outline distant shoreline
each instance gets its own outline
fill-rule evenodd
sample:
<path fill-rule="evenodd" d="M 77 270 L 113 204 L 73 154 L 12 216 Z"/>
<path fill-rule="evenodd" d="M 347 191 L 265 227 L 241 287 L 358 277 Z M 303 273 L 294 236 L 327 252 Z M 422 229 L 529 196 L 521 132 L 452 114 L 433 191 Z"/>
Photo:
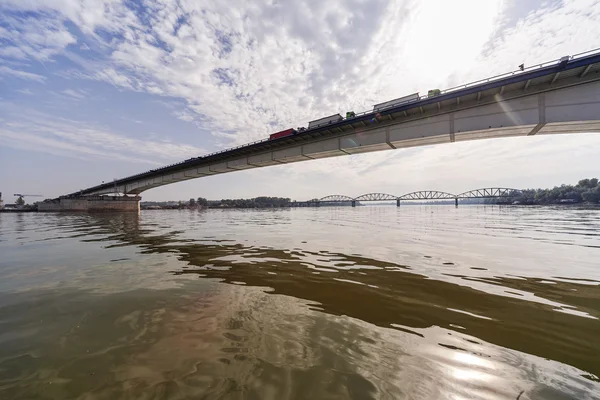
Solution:
<path fill-rule="evenodd" d="M 329 205 L 320 207 L 296 207 L 292 206 L 270 207 L 207 207 L 185 208 L 140 208 L 141 211 L 193 211 L 216 210 L 271 210 L 317 208 L 350 207 L 343 205 L 335 206 Z M 492 206 L 517 208 L 524 207 L 542 207 L 547 208 L 551 207 L 572 208 L 593 210 L 600 209 L 600 204 L 586 203 L 562 204 L 483 204 L 485 203 L 475 204 L 461 204 L 460 207 L 475 206 Z M 0 213 L 37 213 L 38 209 L 0 209 Z M 400 208 L 410 206 L 455 206 L 450 203 L 444 204 L 408 203 L 406 201 Z M 360 207 L 391 206 L 391 204 L 369 204 L 367 205 L 360 205 Z"/>
<path fill-rule="evenodd" d="M 219 210 L 246 210 L 250 209 L 261 210 L 286 209 L 321 208 L 345 207 L 352 208 L 352 207 L 345 205 L 324 205 L 320 207 L 299 207 L 293 206 L 271 207 L 213 207 L 191 208 L 140 208 L 144 211 L 171 211 L 175 210 L 182 211 Z M 460 204 L 459 207 L 473 206 L 487 206 L 510 207 L 554 207 L 569 208 L 592 209 L 600 209 L 600 204 L 586 203 L 558 204 L 504 204 L 467 203 L 463 204 Z M 400 208 L 410 206 L 450 206 L 454 207 L 454 203 L 436 204 L 406 202 L 401 204 Z M 390 204 L 365 204 L 357 205 L 357 207 L 391 206 L 392 206 L 391 202 Z"/>

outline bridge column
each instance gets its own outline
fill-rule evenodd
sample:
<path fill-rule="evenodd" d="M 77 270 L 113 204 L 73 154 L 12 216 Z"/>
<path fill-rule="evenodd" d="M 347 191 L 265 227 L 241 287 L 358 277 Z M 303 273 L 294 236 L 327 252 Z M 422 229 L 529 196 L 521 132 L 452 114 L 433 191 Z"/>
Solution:
<path fill-rule="evenodd" d="M 356 201 L 354 200 L 353 199 L 351 203 L 352 207 L 355 207 L 356 205 Z"/>
<path fill-rule="evenodd" d="M 455 207 L 458 207 L 458 198 L 455 198 Z"/>
<path fill-rule="evenodd" d="M 398 207 L 400 207 L 400 201 L 399 197 L 396 201 L 397 208 Z"/>

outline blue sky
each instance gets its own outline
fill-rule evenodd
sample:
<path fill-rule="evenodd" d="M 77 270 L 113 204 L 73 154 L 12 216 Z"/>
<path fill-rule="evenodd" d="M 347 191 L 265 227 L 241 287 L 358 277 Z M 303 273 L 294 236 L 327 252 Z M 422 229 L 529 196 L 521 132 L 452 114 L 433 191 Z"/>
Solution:
<path fill-rule="evenodd" d="M 600 47 L 600 1 L 432 0 L 333 0 L 329 1 L 239 0 L 216 2 L 193 0 L 0 0 L 0 188 L 6 201 L 15 193 L 37 193 L 52 197 L 156 167 L 266 137 L 272 132 L 302 125 L 321 116 L 369 109 L 376 103 L 433 88 L 444 88 L 515 69 L 521 62 L 531 65 Z M 600 134 L 583 134 L 475 141 L 306 162 L 213 176 L 162 187 L 142 193 L 145 200 L 187 199 L 200 196 L 212 199 L 266 195 L 308 199 L 338 192 L 354 196 L 373 191 L 400 194 L 425 188 L 457 192 L 483 186 L 538 187 L 574 182 L 583 177 L 600 176 Z"/>

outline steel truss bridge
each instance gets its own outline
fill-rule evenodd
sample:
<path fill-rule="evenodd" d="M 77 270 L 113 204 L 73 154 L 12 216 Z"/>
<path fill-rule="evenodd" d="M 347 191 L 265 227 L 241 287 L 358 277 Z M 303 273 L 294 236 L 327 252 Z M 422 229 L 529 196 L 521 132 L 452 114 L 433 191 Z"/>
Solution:
<path fill-rule="evenodd" d="M 476 189 L 457 194 L 440 191 L 429 190 L 412 192 L 399 196 L 383 193 L 369 193 L 354 197 L 338 194 L 330 195 L 317 199 L 313 199 L 306 202 L 297 202 L 292 204 L 295 206 L 311 206 L 345 204 L 350 204 L 354 207 L 357 202 L 376 202 L 395 201 L 398 207 L 401 201 L 424 201 L 447 200 L 454 200 L 455 204 L 458 205 L 458 201 L 464 199 L 484 199 L 488 198 L 507 199 L 521 194 L 522 190 L 511 188 L 492 187 Z"/>

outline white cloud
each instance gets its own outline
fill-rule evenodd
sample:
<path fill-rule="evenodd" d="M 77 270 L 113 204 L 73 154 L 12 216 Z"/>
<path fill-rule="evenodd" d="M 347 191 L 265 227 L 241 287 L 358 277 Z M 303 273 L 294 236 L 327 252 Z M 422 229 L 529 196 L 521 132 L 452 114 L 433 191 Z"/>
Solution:
<path fill-rule="evenodd" d="M 21 89 L 17 90 L 17 92 L 22 94 L 29 95 L 33 95 L 33 93 L 30 89 L 26 88 L 25 89 Z"/>
<path fill-rule="evenodd" d="M 496 74 L 516 70 L 519 64 L 524 63 L 527 68 L 540 63 L 555 60 L 566 55 L 573 55 L 591 50 L 600 48 L 599 36 L 600 38 L 600 2 L 596 0 L 568 0 L 560 3 L 547 4 L 518 20 L 515 26 L 508 29 L 499 30 L 489 42 L 474 64 L 463 73 L 456 72 L 454 84 L 462 83 L 463 79 L 483 78 Z"/>
<path fill-rule="evenodd" d="M 63 24 L 68 20 L 96 41 L 107 56 L 101 68 L 96 65 L 83 65 L 88 71 L 83 75 L 108 82 L 120 88 L 182 98 L 188 106 L 175 116 L 187 122 L 199 121 L 217 137 L 230 139 L 236 144 L 258 139 L 277 129 L 306 124 L 310 120 L 326 114 L 354 109 L 366 109 L 374 103 L 415 91 L 444 86 L 451 81 L 493 71 L 498 65 L 511 66 L 527 52 L 530 59 L 543 59 L 551 47 L 553 53 L 575 41 L 585 43 L 590 34 L 582 35 L 576 29 L 583 22 L 588 32 L 595 32 L 593 24 L 600 8 L 596 1 L 574 0 L 559 8 L 543 8 L 529 15 L 512 29 L 499 31 L 506 4 L 503 0 L 481 2 L 476 0 L 444 1 L 316 1 L 294 2 L 284 5 L 256 0 L 226 6 L 217 3 L 185 0 L 178 2 L 164 0 L 147 4 L 144 12 L 135 12 L 118 0 L 86 1 L 65 0 L 57 1 L 47 0 L 33 3 L 7 1 L 9 9 L 32 10 L 45 13 L 43 29 L 52 31 L 64 38 L 47 51 L 52 52 L 75 41 Z M 548 29 L 561 30 L 561 35 L 548 35 Z M 98 36 L 100 30 L 119 35 Z M 567 37 L 553 40 L 549 37 Z"/>
<path fill-rule="evenodd" d="M 10 76 L 15 77 L 20 79 L 36 81 L 42 83 L 47 79 L 43 76 L 25 71 L 17 70 L 4 66 L 0 66 L 0 75 Z"/>
<path fill-rule="evenodd" d="M 67 96 L 76 100 L 82 100 L 88 97 L 88 93 L 87 92 L 83 90 L 66 89 L 61 92 L 61 93 Z"/>
<path fill-rule="evenodd" d="M 180 111 L 175 111 L 172 113 L 175 117 L 179 119 L 187 122 L 191 122 L 195 120 L 197 116 L 193 113 L 188 110 L 182 110 Z"/>
<path fill-rule="evenodd" d="M 95 38 L 98 30 L 102 30 L 114 32 L 120 32 L 123 28 L 120 23 L 132 24 L 136 23 L 132 11 L 128 9 L 122 0 L 38 0 L 34 1 L 28 0 L 3 0 L 2 6 L 11 11 L 30 11 L 42 13 L 43 20 L 57 20 L 61 22 L 65 20 L 69 20 L 78 26 L 84 34 L 89 35 Z"/>
<path fill-rule="evenodd" d="M 33 16 L 21 16 L 19 17 L 2 14 L 0 21 L 7 28 L 0 30 L 0 39 L 10 44 L 2 51 L 2 56 L 23 59 L 27 58 L 38 61 L 51 61 L 54 57 L 62 52 L 67 46 L 76 42 L 76 38 L 72 35 L 64 24 L 64 18 L 37 18 Z M 32 3 L 29 3 L 30 6 L 36 6 Z"/>
<path fill-rule="evenodd" d="M 7 129 L 0 127 L 0 144 L 6 146 L 23 150 L 34 151 L 86 160 L 92 157 L 103 159 L 111 159 L 136 163 L 155 164 L 160 164 L 150 160 L 142 159 L 117 153 L 109 153 L 92 147 L 64 141 L 38 134 L 33 134 L 21 131 Z"/>
<path fill-rule="evenodd" d="M 127 121 L 132 122 L 138 124 L 143 124 L 144 122 L 140 120 L 133 119 L 126 117 L 121 117 L 121 119 Z"/>
<path fill-rule="evenodd" d="M 175 162 L 193 156 L 198 156 L 206 151 L 190 145 L 167 143 L 163 141 L 145 140 L 134 139 L 111 131 L 95 124 L 70 119 L 60 118 L 26 109 L 19 109 L 18 118 L 0 121 L 0 144 L 12 147 L 50 153 L 76 157 L 92 156 L 100 158 L 152 164 L 162 164 Z M 16 107 L 9 103 L 0 103 L 0 110 L 9 115 L 15 113 Z"/>
<path fill-rule="evenodd" d="M 177 113 L 177 118 L 190 122 L 197 122 L 230 145 L 256 140 L 278 129 L 301 125 L 324 114 L 343 112 L 351 108 L 365 108 L 376 102 L 414 90 L 419 71 L 410 69 L 416 64 L 437 61 L 434 49 L 443 46 L 451 68 L 457 68 L 475 59 L 493 30 L 496 18 L 503 3 L 499 0 L 488 1 L 462 0 L 451 5 L 435 0 L 426 2 L 404 1 L 319 1 L 291 2 L 284 5 L 256 0 L 225 5 L 206 1 L 159 1 L 147 5 L 145 12 L 135 13 L 116 1 L 88 2 L 84 8 L 78 2 L 64 0 L 59 3 L 48 1 L 36 2 L 34 9 L 55 15 L 54 22 L 67 19 L 101 43 L 108 57 L 101 69 L 85 71 L 87 76 L 108 82 L 120 88 L 185 99 L 188 108 Z M 471 30 L 460 24 L 461 18 L 466 20 L 465 10 L 478 15 L 476 29 L 480 34 L 474 37 Z M 119 34 L 103 40 L 95 33 L 102 29 Z M 10 3 L 13 8 L 27 9 L 26 5 L 15 1 Z M 409 56 L 414 50 L 419 50 L 420 57 Z M 459 42 L 461 46 L 451 52 L 452 45 Z"/>
<path fill-rule="evenodd" d="M 14 46 L 6 46 L 8 47 L 4 47 L 0 48 L 0 55 L 2 58 L 21 59 L 26 59 L 27 57 L 26 53 L 18 47 Z"/>

